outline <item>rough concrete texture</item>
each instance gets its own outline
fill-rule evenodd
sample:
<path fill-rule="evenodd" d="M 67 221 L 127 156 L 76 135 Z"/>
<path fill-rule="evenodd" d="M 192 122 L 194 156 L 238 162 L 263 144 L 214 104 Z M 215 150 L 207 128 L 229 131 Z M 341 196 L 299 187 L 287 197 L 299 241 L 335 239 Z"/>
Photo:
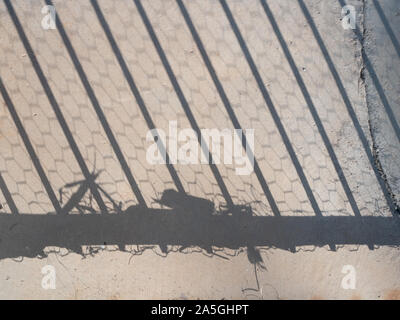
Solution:
<path fill-rule="evenodd" d="M 332 0 L 206 1 L 125 0 L 121 1 L 53 1 L 57 14 L 57 29 L 48 31 L 41 27 L 43 2 L 15 0 L 0 3 L 0 68 L 2 96 L 0 112 L 0 298 L 69 299 L 152 299 L 156 298 L 179 299 L 400 299 L 400 227 L 395 199 L 399 197 L 399 142 L 387 108 L 388 104 L 399 122 L 399 60 L 396 41 L 400 26 L 397 0 L 378 1 L 396 40 L 389 35 L 373 1 L 347 1 L 356 7 L 358 30 L 343 30 L 341 18 L 341 1 Z M 146 159 L 148 129 L 155 127 L 166 131 L 171 120 L 177 120 L 179 128 L 255 129 L 255 171 L 242 177 L 235 173 L 235 164 L 152 165 Z M 166 189 L 173 189 L 213 202 L 217 209 L 229 203 L 251 207 L 251 216 L 214 215 L 204 220 L 189 214 L 183 217 L 157 202 Z M 52 265 L 56 271 L 56 289 L 42 289 L 42 267 Z M 355 268 L 354 288 L 346 288 L 346 265 Z M 87 183 L 88 189 L 67 212 L 62 211 Z M 378 91 L 375 75 L 387 100 Z M 366 57 L 370 63 L 371 74 L 366 69 Z M 93 183 L 92 173 L 100 173 Z"/>
<path fill-rule="evenodd" d="M 371 130 L 375 152 L 393 196 L 398 204 L 400 200 L 400 149 L 400 106 L 400 63 L 394 63 L 400 60 L 400 46 L 398 38 L 400 31 L 400 7 L 398 1 L 378 1 L 366 1 L 365 14 L 364 43 L 365 56 L 367 60 L 367 64 L 364 70 L 366 81 L 367 103 L 369 114 Z"/>

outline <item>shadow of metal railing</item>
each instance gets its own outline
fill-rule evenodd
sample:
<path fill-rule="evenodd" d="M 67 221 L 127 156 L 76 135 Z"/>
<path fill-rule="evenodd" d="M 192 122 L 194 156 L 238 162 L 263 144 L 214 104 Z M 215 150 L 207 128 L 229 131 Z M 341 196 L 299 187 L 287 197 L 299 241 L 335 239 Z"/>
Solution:
<path fill-rule="evenodd" d="M 278 217 L 266 217 L 239 215 L 231 216 L 212 215 L 205 217 L 197 217 L 177 210 L 147 209 L 132 207 L 122 213 L 116 214 L 93 214 L 81 215 L 75 214 L 64 216 L 50 214 L 42 215 L 22 214 L 16 215 L 0 214 L 0 259 L 23 256 L 32 257 L 42 254 L 46 247 L 55 246 L 72 250 L 81 254 L 81 246 L 110 245 L 117 245 L 121 248 L 125 245 L 158 245 L 162 243 L 168 245 L 210 247 L 214 246 L 235 249 L 248 246 L 265 246 L 294 251 L 297 246 L 354 245 L 366 245 L 372 249 L 376 246 L 400 246 L 399 219 L 380 217 L 298 217 L 294 216 Z"/>
<path fill-rule="evenodd" d="M 156 209 L 148 208 L 137 183 L 123 155 L 75 51 L 59 18 L 57 22 L 58 30 L 93 107 L 137 199 L 140 204 L 123 210 L 105 192 L 101 192 L 94 181 L 97 175 L 90 173 L 24 32 L 10 1 L 5 1 L 7 8 L 44 90 L 86 179 L 74 198 L 62 208 L 48 180 L 33 146 L 1 79 L 0 84 L 1 92 L 17 129 L 55 209 L 55 213 L 39 214 L 25 214 L 19 212 L 5 181 L 0 174 L 0 188 L 13 214 L 0 214 L 0 259 L 23 256 L 34 257 L 41 254 L 46 247 L 53 246 L 68 248 L 80 254 L 83 245 L 117 245 L 121 248 L 127 245 L 168 245 L 210 247 L 222 247 L 236 249 L 243 247 L 265 246 L 294 251 L 295 247 L 309 245 L 321 247 L 327 245 L 334 249 L 336 245 L 366 245 L 371 249 L 378 245 L 400 246 L 400 219 L 393 217 L 362 216 L 348 184 L 328 136 L 294 60 L 280 31 L 277 23 L 265 0 L 260 0 L 311 113 L 353 210 L 355 216 L 323 216 L 293 148 L 245 42 L 225 0 L 220 0 L 221 4 L 271 114 L 277 127 L 314 211 L 315 216 L 282 216 L 270 191 L 263 173 L 255 160 L 255 174 L 268 200 L 274 216 L 257 216 L 250 212 L 234 212 L 235 206 L 221 175 L 210 158 L 210 167 L 230 211 L 209 213 L 186 208 Z M 393 204 L 377 169 L 365 136 L 340 78 L 317 29 L 303 1 L 298 1 L 332 74 L 373 169 L 393 213 Z M 134 0 L 135 4 L 184 111 L 193 129 L 199 133 L 200 129 L 142 5 L 140 0 Z M 233 125 L 238 130 L 241 126 L 186 8 L 181 0 L 176 0 L 187 25 Z M 103 15 L 96 1 L 92 0 L 91 3 L 116 57 L 121 69 L 150 129 L 154 129 L 155 125 Z M 84 208 L 77 213 L 71 213 L 88 190 L 94 195 L 101 211 L 89 207 L 90 214 L 84 214 Z M 167 166 L 179 192 L 186 193 L 174 168 Z M 113 203 L 116 212 L 110 213 L 104 202 L 104 197 Z M 245 137 L 242 142 L 244 148 L 246 144 Z M 45 4 L 53 4 L 48 0 Z"/>

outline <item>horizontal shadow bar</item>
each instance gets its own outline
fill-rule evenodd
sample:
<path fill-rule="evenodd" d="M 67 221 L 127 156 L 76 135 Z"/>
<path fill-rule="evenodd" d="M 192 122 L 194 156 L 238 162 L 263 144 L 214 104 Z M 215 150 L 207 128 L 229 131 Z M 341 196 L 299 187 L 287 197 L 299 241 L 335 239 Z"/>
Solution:
<path fill-rule="evenodd" d="M 318 44 L 326 62 L 336 83 L 337 86 L 352 122 L 365 151 L 367 155 L 368 159 L 387 202 L 389 208 L 394 215 L 395 207 L 391 198 L 389 191 L 386 186 L 385 183 L 380 174 L 377 167 L 367 139 L 360 124 L 351 102 L 344 85 L 332 59 L 311 15 L 303 0 L 298 0 L 299 5 L 314 35 L 315 39 Z"/>
<path fill-rule="evenodd" d="M 308 217 L 288 216 L 282 217 L 268 216 L 262 217 L 243 214 L 237 215 L 194 215 L 184 211 L 157 209 L 149 209 L 131 206 L 128 210 L 118 214 L 70 215 L 64 216 L 49 214 L 0 214 L 0 259 L 21 256 L 33 257 L 42 253 L 45 246 L 54 246 L 71 249 L 77 251 L 83 245 L 144 245 L 164 243 L 169 245 L 196 246 L 214 246 L 232 248 L 251 246 L 271 246 L 283 249 L 289 249 L 306 245 L 323 246 L 331 244 L 342 245 L 387 245 L 396 246 L 400 245 L 400 220 L 392 217 L 350 216 Z"/>

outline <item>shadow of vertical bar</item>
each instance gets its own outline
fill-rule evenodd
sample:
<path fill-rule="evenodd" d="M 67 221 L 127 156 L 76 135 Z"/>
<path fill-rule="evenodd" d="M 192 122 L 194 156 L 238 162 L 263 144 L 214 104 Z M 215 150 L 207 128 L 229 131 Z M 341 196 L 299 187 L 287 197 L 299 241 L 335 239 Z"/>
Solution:
<path fill-rule="evenodd" d="M 50 104 L 53 109 L 59 123 L 79 165 L 87 181 L 91 181 L 91 176 L 89 171 L 82 156 L 70 130 L 67 124 L 59 106 L 54 96 L 46 78 L 35 55 L 16 14 L 14 9 L 9 0 L 6 0 L 5 3 L 25 49 L 31 61 L 33 67 L 37 75 L 46 94 Z M 105 205 L 93 182 L 90 185 L 91 190 L 102 212 L 106 212 L 107 210 Z M 67 214 L 63 209 L 60 213 Z"/>
<path fill-rule="evenodd" d="M 193 129 L 197 134 L 198 139 L 199 143 L 202 147 L 202 152 L 207 156 L 208 154 L 209 163 L 210 167 L 217 182 L 219 186 L 224 198 L 228 206 L 232 208 L 234 206 L 233 201 L 223 180 L 221 175 L 216 166 L 213 162 L 212 156 L 205 144 L 201 144 L 202 138 L 201 132 L 199 127 L 191 111 L 188 103 L 181 89 L 174 73 L 163 50 L 143 7 L 140 1 L 134 0 L 134 2 L 150 36 L 158 54 L 163 65 L 167 73 L 171 83 L 174 89 L 188 119 Z"/>
<path fill-rule="evenodd" d="M 303 0 L 297 0 L 320 48 L 327 64 L 335 81 L 354 126 L 365 151 L 367 155 L 368 159 L 383 193 L 386 199 L 386 201 L 393 215 L 395 210 L 393 202 L 387 189 L 385 183 L 382 178 L 375 164 L 375 161 L 369 146 L 368 140 L 364 134 L 353 107 L 347 94 L 343 84 L 332 60 L 320 34 Z"/>
<path fill-rule="evenodd" d="M 60 18 L 58 15 L 56 21 L 56 26 L 59 33 L 68 52 L 88 96 L 105 132 L 125 174 L 134 194 L 141 205 L 146 206 L 145 200 L 134 178 L 130 169 L 106 118 L 103 112 L 81 64 L 69 39 L 66 33 Z M 53 5 L 51 1 L 45 0 L 46 5 Z"/>
<path fill-rule="evenodd" d="M 1 78 L 0 79 L 0 90 L 14 123 L 26 148 L 34 166 L 48 195 L 52 203 L 54 208 L 57 213 L 61 213 L 61 208 L 49 181 L 37 155 L 34 149 L 27 133 L 8 94 Z"/>
<path fill-rule="evenodd" d="M 381 6 L 377 0 L 373 0 L 373 3 L 380 18 L 390 38 L 398 56 L 399 56 L 400 59 L 400 46 L 398 41 L 385 15 Z"/>
<path fill-rule="evenodd" d="M 371 243 L 375 245 L 400 246 L 399 220 L 392 217 L 378 217 L 330 216 L 326 217 L 306 216 L 252 216 L 242 215 L 238 216 L 216 215 L 207 219 L 182 222 L 182 215 L 175 210 L 139 209 L 140 214 L 119 214 L 101 215 L 97 214 L 77 215 L 72 214 L 63 216 L 57 215 L 29 214 L 22 213 L 18 215 L 0 214 L 0 234 L 8 234 L 0 243 L 0 259 L 19 257 L 35 257 L 43 254 L 43 250 L 48 246 L 64 248 L 82 254 L 81 246 L 104 245 L 116 245 L 123 243 L 134 245 L 150 245 L 161 242 L 174 246 L 213 246 L 233 250 L 248 246 L 265 246 L 287 250 L 299 246 L 310 246 L 322 247 L 330 243 L 341 245 L 363 245 Z M 10 231 L 17 223 L 19 228 Z"/>
<path fill-rule="evenodd" d="M 235 129 L 242 129 L 228 99 L 221 83 L 218 78 L 214 68 L 210 60 L 202 42 L 196 30 L 188 12 L 186 8 L 181 0 L 177 0 L 178 5 L 186 23 L 191 33 L 193 38 L 207 68 L 217 90 L 227 112 L 232 122 Z M 273 212 L 277 216 L 281 215 L 270 190 L 254 155 L 252 150 L 248 147 L 246 151 L 246 137 L 243 133 L 242 140 L 242 145 L 248 156 L 254 158 L 254 171 L 257 177 L 267 199 Z"/>
<path fill-rule="evenodd" d="M 224 11 L 246 59 L 266 103 L 271 115 L 284 143 L 303 186 L 316 215 L 321 216 L 322 214 L 305 175 L 287 134 L 278 114 L 266 88 L 259 73 L 255 63 L 245 42 L 233 16 L 225 0 L 220 0 L 220 3 Z"/>
<path fill-rule="evenodd" d="M 19 212 L 16 205 L 8 188 L 0 172 L 0 188 L 8 205 L 8 206 L 13 214 L 19 214 Z"/>
<path fill-rule="evenodd" d="M 156 128 L 150 114 L 138 89 L 130 72 L 128 67 L 116 42 L 108 24 L 96 0 L 91 0 L 91 4 L 95 11 L 98 19 L 105 33 L 122 71 L 131 91 L 134 96 L 149 129 L 152 130 L 156 130 Z M 184 193 L 185 191 L 178 175 L 175 169 L 169 160 L 169 155 L 166 151 L 166 148 L 163 143 L 161 139 L 158 138 L 157 145 L 161 153 L 166 155 L 165 161 L 170 174 L 178 190 L 179 191 Z M 154 139 L 159 136 L 157 132 L 156 134 L 153 134 Z"/>
<path fill-rule="evenodd" d="M 292 71 L 301 90 L 304 98 L 309 108 L 311 114 L 318 129 L 327 150 L 346 194 L 353 211 L 356 216 L 361 216 L 360 212 L 339 162 L 326 132 L 306 86 L 299 72 L 294 60 L 282 35 L 271 10 L 265 0 L 260 0 L 261 3 L 284 53 Z"/>
<path fill-rule="evenodd" d="M 381 101 L 388 116 L 388 118 L 391 124 L 399 142 L 400 142 L 400 130 L 399 125 L 397 122 L 391 106 L 386 96 L 371 62 L 368 57 L 365 51 L 363 44 L 364 40 L 363 39 L 363 35 L 359 29 L 357 25 L 353 31 L 355 34 L 361 46 L 362 59 L 368 72 L 370 75 Z M 347 4 L 343 0 L 337 0 L 342 7 Z"/>

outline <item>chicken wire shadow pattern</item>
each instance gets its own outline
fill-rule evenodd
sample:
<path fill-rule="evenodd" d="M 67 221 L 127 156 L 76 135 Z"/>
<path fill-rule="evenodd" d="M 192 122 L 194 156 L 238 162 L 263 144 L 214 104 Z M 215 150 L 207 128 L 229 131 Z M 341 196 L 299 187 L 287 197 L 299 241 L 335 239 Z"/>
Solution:
<path fill-rule="evenodd" d="M 325 23 L 316 15 L 317 9 L 300 0 L 295 6 L 291 1 L 126 1 L 92 1 L 83 3 L 55 1 L 36 2 L 6 1 L 1 4 L 1 91 L 4 103 L 0 115 L 1 133 L 0 180 L 2 211 L 1 258 L 43 255 L 46 247 L 61 247 L 83 254 L 82 246 L 110 246 L 139 253 L 150 245 L 163 254 L 172 250 L 185 252 L 194 246 L 209 255 L 222 250 L 233 254 L 242 248 L 273 246 L 294 251 L 297 245 L 336 246 L 344 244 L 399 245 L 398 220 L 392 217 L 396 209 L 375 165 L 365 133 L 368 124 L 362 112 L 362 98 L 357 93 L 356 64 L 346 68 L 343 63 L 355 49 L 335 46 L 344 34 L 339 21 Z M 247 176 L 236 176 L 234 165 L 151 165 L 146 160 L 146 131 L 157 128 L 168 132 L 169 121 L 177 121 L 180 128 L 191 128 L 198 132 L 202 128 L 255 129 L 254 172 Z M 41 26 L 43 5 L 54 5 L 57 13 L 55 30 L 44 30 Z M 330 4 L 332 12 L 340 12 L 340 5 Z"/>

